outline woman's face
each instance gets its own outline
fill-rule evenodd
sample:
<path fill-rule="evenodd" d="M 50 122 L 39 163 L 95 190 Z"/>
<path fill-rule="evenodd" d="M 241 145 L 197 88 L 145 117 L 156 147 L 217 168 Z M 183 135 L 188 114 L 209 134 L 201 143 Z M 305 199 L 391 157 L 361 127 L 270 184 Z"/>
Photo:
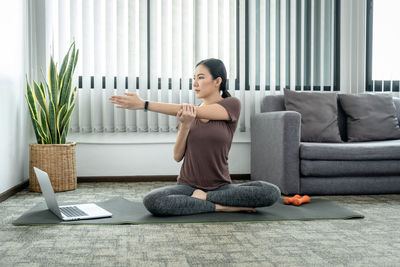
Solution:
<path fill-rule="evenodd" d="M 200 64 L 196 67 L 194 75 L 193 85 L 196 95 L 197 98 L 206 98 L 206 97 L 216 93 L 219 93 L 219 86 L 221 78 L 218 77 L 217 79 L 213 80 L 213 78 L 211 74 L 206 66 Z"/>

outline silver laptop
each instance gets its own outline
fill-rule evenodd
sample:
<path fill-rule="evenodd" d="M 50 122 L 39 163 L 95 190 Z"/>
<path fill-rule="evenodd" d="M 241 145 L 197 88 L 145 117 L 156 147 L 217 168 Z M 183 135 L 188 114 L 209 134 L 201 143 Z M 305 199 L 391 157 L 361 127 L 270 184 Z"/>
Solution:
<path fill-rule="evenodd" d="M 57 216 L 61 219 L 65 221 L 100 218 L 107 217 L 112 217 L 112 214 L 104 209 L 93 203 L 87 204 L 68 205 L 60 206 L 58 204 L 49 177 L 47 173 L 35 167 L 34 166 L 34 170 L 37 178 L 40 185 L 41 190 L 46 202 L 48 208 Z"/>

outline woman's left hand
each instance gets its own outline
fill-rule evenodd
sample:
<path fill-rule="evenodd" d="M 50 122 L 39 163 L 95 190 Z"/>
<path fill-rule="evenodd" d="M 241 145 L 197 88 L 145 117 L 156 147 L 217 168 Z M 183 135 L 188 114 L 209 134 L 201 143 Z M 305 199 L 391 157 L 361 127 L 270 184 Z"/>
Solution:
<path fill-rule="evenodd" d="M 117 104 L 117 108 L 122 108 L 129 109 L 133 110 L 144 109 L 144 106 L 145 102 L 138 94 L 134 93 L 125 93 L 125 95 L 124 96 L 120 96 L 116 95 L 110 97 L 109 99 L 113 104 Z"/>

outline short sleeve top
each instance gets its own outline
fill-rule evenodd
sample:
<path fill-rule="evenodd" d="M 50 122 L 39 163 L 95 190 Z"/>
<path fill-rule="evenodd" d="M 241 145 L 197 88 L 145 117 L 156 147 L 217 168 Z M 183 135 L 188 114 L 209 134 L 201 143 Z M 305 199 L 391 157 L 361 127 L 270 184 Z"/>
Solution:
<path fill-rule="evenodd" d="M 215 103 L 224 107 L 230 116 L 230 120 L 211 120 L 204 122 L 196 118 L 192 124 L 187 138 L 184 159 L 179 175 L 177 179 L 178 183 L 191 185 L 201 189 L 212 190 L 224 184 L 232 183 L 229 173 L 228 162 L 228 157 L 234 133 L 237 127 L 241 109 L 241 104 L 238 98 L 234 97 L 227 97 Z"/>

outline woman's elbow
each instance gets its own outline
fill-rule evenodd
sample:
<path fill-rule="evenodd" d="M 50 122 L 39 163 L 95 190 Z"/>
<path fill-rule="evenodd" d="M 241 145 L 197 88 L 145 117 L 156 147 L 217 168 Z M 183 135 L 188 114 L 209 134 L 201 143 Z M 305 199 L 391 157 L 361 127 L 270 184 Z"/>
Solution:
<path fill-rule="evenodd" d="M 174 159 L 176 162 L 180 162 L 183 158 L 183 156 L 179 157 L 179 156 L 174 155 Z"/>

